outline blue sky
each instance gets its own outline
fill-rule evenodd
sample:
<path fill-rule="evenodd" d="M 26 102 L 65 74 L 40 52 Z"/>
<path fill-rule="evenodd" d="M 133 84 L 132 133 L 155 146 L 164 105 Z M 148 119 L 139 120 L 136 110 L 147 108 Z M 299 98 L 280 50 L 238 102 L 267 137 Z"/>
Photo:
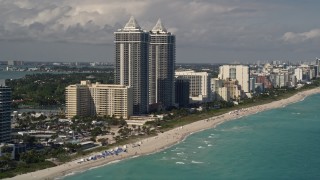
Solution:
<path fill-rule="evenodd" d="M 320 0 L 314 0 L 80 0 L 0 0 L 0 60 L 55 61 L 105 61 L 112 62 L 114 54 L 113 37 L 113 32 L 124 25 L 132 14 L 143 29 L 151 30 L 159 17 L 167 28 L 177 36 L 177 63 L 199 62 L 208 63 L 235 62 L 246 62 L 280 60 L 289 61 L 312 60 L 319 56 L 320 38 Z"/>

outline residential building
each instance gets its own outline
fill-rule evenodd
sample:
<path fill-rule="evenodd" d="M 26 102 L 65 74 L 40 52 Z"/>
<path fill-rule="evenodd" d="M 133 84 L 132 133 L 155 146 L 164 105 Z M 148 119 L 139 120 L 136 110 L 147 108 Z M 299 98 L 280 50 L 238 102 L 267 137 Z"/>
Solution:
<path fill-rule="evenodd" d="M 220 92 L 219 88 L 222 88 L 224 85 L 224 80 L 217 78 L 211 78 L 211 94 L 212 92 L 211 96 L 212 100 L 220 100 L 222 99 L 219 93 Z"/>
<path fill-rule="evenodd" d="M 150 32 L 149 58 L 149 105 L 156 104 L 160 105 L 165 108 L 169 107 L 174 105 L 174 81 L 175 59 L 175 36 L 169 32 L 168 32 L 159 19 L 156 24 Z"/>
<path fill-rule="evenodd" d="M 241 89 L 244 93 L 250 92 L 249 89 L 249 68 L 248 66 L 240 65 L 224 65 L 219 67 L 219 73 L 218 77 L 219 79 L 228 80 L 228 79 L 237 80 L 239 85 L 240 85 Z"/>
<path fill-rule="evenodd" d="M 11 61 L 7 61 L 7 65 L 10 66 L 20 66 L 24 65 L 24 61 L 17 61 L 9 60 Z"/>
<path fill-rule="evenodd" d="M 5 143 L 10 141 L 11 139 L 11 105 L 12 99 L 11 97 L 12 93 L 11 88 L 7 87 L 4 80 L 1 80 L 0 83 L 0 143 Z"/>
<path fill-rule="evenodd" d="M 296 80 L 299 82 L 302 81 L 303 76 L 303 72 L 301 68 L 296 68 L 294 71 L 294 75 L 296 76 Z"/>
<path fill-rule="evenodd" d="M 218 89 L 218 93 L 221 99 L 222 100 L 226 101 L 230 101 L 231 97 L 230 92 L 227 87 L 222 87 Z"/>
<path fill-rule="evenodd" d="M 211 100 L 210 76 L 210 74 L 206 72 L 197 72 L 190 70 L 186 71 L 175 71 L 175 76 L 187 79 L 191 80 L 190 81 L 190 86 L 189 97 L 192 102 L 207 102 Z"/>
<path fill-rule="evenodd" d="M 249 87 L 250 92 L 253 92 L 254 94 L 255 90 L 255 84 L 256 80 L 253 76 L 251 79 L 250 77 L 250 81 L 249 85 L 250 89 Z"/>
<path fill-rule="evenodd" d="M 65 95 L 66 97 L 66 114 L 67 118 L 71 118 L 77 115 L 78 116 L 88 116 L 93 115 L 92 111 L 91 110 L 92 101 L 90 91 L 88 86 L 89 82 L 90 81 L 81 81 L 81 83 L 79 84 L 70 85 L 66 87 Z"/>
<path fill-rule="evenodd" d="M 272 89 L 273 87 L 273 86 L 269 78 L 269 76 L 261 75 L 259 76 L 257 76 L 256 79 L 256 83 L 261 83 L 265 86 L 263 87 L 267 89 Z"/>
<path fill-rule="evenodd" d="M 186 107 L 189 103 L 190 80 L 189 79 L 181 78 L 177 77 L 175 81 L 175 103 L 180 107 Z"/>
<path fill-rule="evenodd" d="M 133 100 L 132 88 L 124 85 L 105 84 L 95 83 L 93 84 L 88 81 L 81 81 L 81 84 L 71 85 L 66 88 L 66 114 L 68 118 L 72 118 L 76 115 L 83 116 L 97 115 L 98 116 L 113 116 L 117 118 L 121 118 L 128 119 L 133 113 L 133 105 L 132 98 Z"/>
<path fill-rule="evenodd" d="M 288 86 L 288 82 L 289 78 L 288 73 L 276 73 L 274 74 L 270 74 L 270 80 L 273 86 L 273 87 L 278 88 L 286 87 Z"/>
<path fill-rule="evenodd" d="M 228 96 L 224 96 L 229 98 L 224 98 L 225 101 L 236 100 L 240 100 L 241 96 L 241 90 L 239 89 L 240 85 L 239 87 L 238 82 L 239 81 L 235 80 L 229 79 L 231 80 L 225 80 L 224 83 L 224 88 L 226 88 L 229 94 Z"/>
<path fill-rule="evenodd" d="M 141 29 L 141 28 L 133 17 L 131 17 L 127 24 L 121 29 L 120 29 L 114 33 L 115 37 L 115 84 L 118 84 L 131 87 L 133 91 L 133 114 L 137 115 L 148 113 L 148 59 L 149 37 L 150 39 L 149 33 Z"/>

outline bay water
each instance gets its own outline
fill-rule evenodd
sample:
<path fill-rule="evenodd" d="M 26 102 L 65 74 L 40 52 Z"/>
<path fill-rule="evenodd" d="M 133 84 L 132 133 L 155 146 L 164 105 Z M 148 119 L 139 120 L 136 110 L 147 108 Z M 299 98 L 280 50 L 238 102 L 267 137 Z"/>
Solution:
<path fill-rule="evenodd" d="M 0 79 L 17 79 L 25 77 L 25 75 L 29 74 L 33 74 L 38 72 L 26 71 L 0 71 Z"/>
<path fill-rule="evenodd" d="M 149 155 L 123 160 L 122 161 L 95 168 L 69 176 L 63 178 L 67 180 L 110 179 L 117 179 L 121 180 L 126 179 L 138 180 L 143 179 L 230 179 L 320 179 L 320 113 L 319 109 L 320 95 L 318 94 L 306 98 L 305 100 L 285 107 L 271 110 L 240 118 L 235 120 L 224 123 L 215 128 L 192 134 L 183 141 L 165 150 Z"/>
<path fill-rule="evenodd" d="M 0 79 L 19 79 L 25 77 L 26 75 L 37 74 L 42 74 L 46 73 L 51 74 L 66 74 L 70 72 L 48 72 L 32 71 L 0 71 Z"/>

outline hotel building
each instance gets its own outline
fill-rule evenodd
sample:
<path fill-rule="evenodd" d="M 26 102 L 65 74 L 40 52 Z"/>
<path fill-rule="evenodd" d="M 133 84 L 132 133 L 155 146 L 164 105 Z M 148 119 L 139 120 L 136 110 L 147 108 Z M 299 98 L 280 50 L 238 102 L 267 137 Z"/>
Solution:
<path fill-rule="evenodd" d="M 128 119 L 133 113 L 133 107 L 132 98 L 133 100 L 132 88 L 124 85 L 105 84 L 95 83 L 93 84 L 88 81 L 81 81 L 80 84 L 71 85 L 66 88 L 66 114 L 67 118 L 71 118 L 77 115 L 80 116 L 88 116 L 92 115 L 103 116 L 113 116 L 117 118 L 121 118 Z"/>
<path fill-rule="evenodd" d="M 175 36 L 169 32 L 168 32 L 159 19 L 156 24 L 150 32 L 149 57 L 149 105 L 156 104 L 160 105 L 163 107 L 169 107 L 174 105 L 174 81 L 175 59 Z"/>
<path fill-rule="evenodd" d="M 141 29 L 141 28 L 132 16 L 126 25 L 125 25 L 123 29 L 119 29 L 118 31 L 114 32 L 115 38 L 115 84 L 118 84 L 131 87 L 133 92 L 133 114 L 137 115 L 148 113 L 148 59 L 149 37 L 150 39 L 149 33 Z"/>

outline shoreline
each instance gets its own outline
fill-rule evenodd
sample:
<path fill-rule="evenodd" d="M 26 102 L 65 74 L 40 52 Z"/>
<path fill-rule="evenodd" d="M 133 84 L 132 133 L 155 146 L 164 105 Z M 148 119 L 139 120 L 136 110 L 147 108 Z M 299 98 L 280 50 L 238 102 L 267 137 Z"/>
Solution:
<path fill-rule="evenodd" d="M 122 160 L 134 158 L 159 152 L 185 140 L 190 135 L 204 130 L 213 128 L 225 122 L 264 111 L 277 108 L 281 108 L 296 102 L 302 101 L 308 96 L 320 93 L 320 88 L 313 88 L 315 89 L 306 90 L 298 93 L 286 99 L 283 99 L 269 103 L 231 111 L 221 115 L 212 117 L 169 130 L 155 136 L 142 139 L 138 142 L 140 146 L 133 147 L 132 144 L 127 144 L 127 152 L 120 153 L 119 155 L 115 155 L 109 156 L 95 160 L 87 161 L 80 164 L 78 163 L 79 159 L 57 166 L 25 174 L 19 175 L 9 179 L 49 179 L 62 178 L 67 175 L 72 175 L 86 171 L 94 168 L 98 168 L 108 164 L 115 163 Z M 90 155 L 84 156 L 87 157 L 91 156 L 94 154 L 100 154 L 96 152 Z"/>

